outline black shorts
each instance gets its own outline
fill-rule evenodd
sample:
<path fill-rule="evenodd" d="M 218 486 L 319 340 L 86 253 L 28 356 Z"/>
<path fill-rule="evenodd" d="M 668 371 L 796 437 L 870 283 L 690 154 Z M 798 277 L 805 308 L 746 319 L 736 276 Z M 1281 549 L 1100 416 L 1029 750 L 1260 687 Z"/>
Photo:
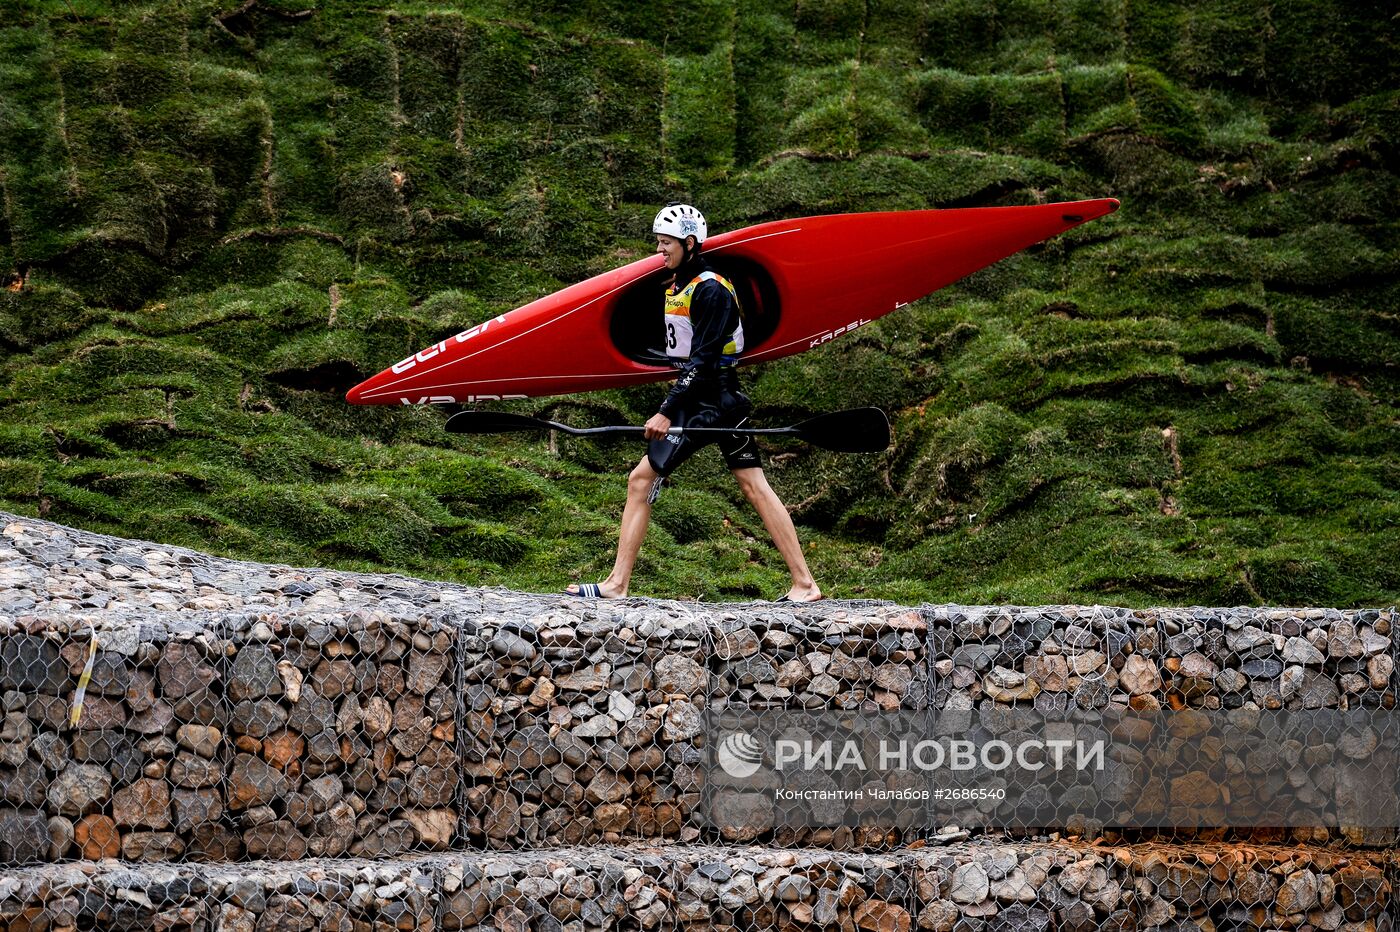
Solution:
<path fill-rule="evenodd" d="M 702 448 L 711 443 L 717 443 L 727 465 L 730 470 L 761 467 L 761 460 L 755 436 L 749 435 L 693 435 L 684 433 L 649 442 L 647 457 L 651 466 L 661 477 L 666 477 Z M 671 419 L 673 427 L 746 427 L 752 406 L 748 398 L 738 390 L 722 389 L 713 395 L 674 413 Z"/>

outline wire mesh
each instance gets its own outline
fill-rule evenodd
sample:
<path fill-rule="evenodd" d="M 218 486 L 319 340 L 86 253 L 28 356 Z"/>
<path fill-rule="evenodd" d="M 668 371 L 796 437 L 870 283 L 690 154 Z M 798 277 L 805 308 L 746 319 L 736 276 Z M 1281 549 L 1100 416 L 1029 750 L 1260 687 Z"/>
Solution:
<path fill-rule="evenodd" d="M 1394 930 L 1393 851 L 1340 854 L 1312 847 L 1187 844 L 1098 845 L 1074 840 L 1013 841 L 985 839 L 881 853 L 690 844 L 621 847 L 600 845 L 544 851 L 456 852 L 373 859 L 351 858 L 218 864 L 87 862 L 14 869 L 0 877 L 0 920 L 10 929 L 110 928 L 361 929 L 631 930 L 817 928 L 897 932 L 924 930 L 1255 929 Z"/>
<path fill-rule="evenodd" d="M 706 800 L 737 788 L 715 775 L 707 716 L 734 713 L 839 713 L 857 722 L 905 714 L 933 729 L 970 711 L 1067 715 L 1083 726 L 1124 713 L 1362 711 L 1392 723 L 1397 690 L 1393 611 L 927 606 L 918 610 L 878 603 L 719 606 L 525 597 L 477 590 L 434 612 L 400 599 L 413 582 L 368 576 L 355 582 L 363 607 L 327 595 L 330 576 L 295 592 L 295 609 L 259 611 L 214 606 L 218 567 L 209 567 L 201 595 L 133 613 L 108 610 L 0 616 L 0 921 L 9 928 L 486 928 L 509 929 L 835 928 L 873 932 L 997 929 L 1394 929 L 1400 864 L 1394 826 L 1158 824 L 1126 828 L 1079 819 L 1007 824 L 995 805 L 858 807 L 834 824 L 809 826 L 775 803 L 735 830 L 706 817 Z M 1144 761 L 1144 781 L 1119 788 L 1125 800 L 1165 788 L 1236 751 L 1197 739 L 1172 759 Z M 1300 751 L 1277 790 L 1302 805 L 1336 792 Z M 1337 732 L 1321 745 L 1345 754 L 1358 736 Z"/>

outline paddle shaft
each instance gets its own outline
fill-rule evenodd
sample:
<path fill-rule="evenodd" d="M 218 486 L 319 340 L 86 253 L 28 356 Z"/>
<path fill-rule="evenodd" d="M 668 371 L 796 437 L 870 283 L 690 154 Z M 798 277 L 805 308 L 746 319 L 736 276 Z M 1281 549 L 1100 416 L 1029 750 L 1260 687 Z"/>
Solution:
<path fill-rule="evenodd" d="M 689 434 L 707 436 L 761 435 L 766 436 L 791 436 L 822 448 L 839 452 L 876 452 L 887 447 L 890 439 L 888 421 L 884 413 L 873 407 L 828 413 L 788 427 L 754 428 L 730 427 L 671 427 L 667 435 L 679 437 Z M 456 433 L 490 433 L 534 430 L 557 430 L 574 436 L 591 436 L 612 434 L 644 434 L 646 427 L 633 425 L 610 425 L 586 428 L 574 427 L 549 420 L 505 412 L 464 411 L 450 417 L 445 426 L 448 431 Z"/>
<path fill-rule="evenodd" d="M 679 427 L 671 427 L 666 434 L 673 436 L 682 436 L 687 434 L 704 435 L 791 435 L 799 432 L 796 427 L 763 428 L 680 427 Z M 627 425 L 616 425 L 587 428 L 573 427 L 546 420 L 541 420 L 541 426 L 575 435 L 592 435 L 610 433 L 645 433 L 645 426 Z"/>

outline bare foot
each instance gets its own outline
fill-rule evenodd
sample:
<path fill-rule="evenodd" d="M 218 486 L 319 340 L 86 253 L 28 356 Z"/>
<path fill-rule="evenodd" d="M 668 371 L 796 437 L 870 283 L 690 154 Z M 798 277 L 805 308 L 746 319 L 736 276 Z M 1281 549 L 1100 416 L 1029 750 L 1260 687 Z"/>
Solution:
<path fill-rule="evenodd" d="M 822 600 L 824 596 L 816 585 L 814 584 L 805 587 L 793 586 L 780 601 L 800 603 L 807 603 Z"/>

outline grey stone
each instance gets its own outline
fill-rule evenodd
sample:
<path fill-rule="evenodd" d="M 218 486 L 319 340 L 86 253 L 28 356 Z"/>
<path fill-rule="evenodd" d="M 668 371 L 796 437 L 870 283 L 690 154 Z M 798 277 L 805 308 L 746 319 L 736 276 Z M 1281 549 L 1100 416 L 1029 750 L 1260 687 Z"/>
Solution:
<path fill-rule="evenodd" d="M 335 708 L 330 699 L 324 698 L 312 685 L 304 685 L 297 700 L 293 705 L 289 716 L 284 711 L 281 717 L 286 726 L 308 737 L 321 733 L 331 728 L 335 717 Z M 278 729 L 270 728 L 269 733 Z"/>
<path fill-rule="evenodd" d="M 39 635 L 25 634 L 6 634 L 0 641 L 0 690 L 12 689 L 27 693 L 35 692 L 57 694 L 64 690 L 68 682 L 68 674 L 55 643 Z"/>
<path fill-rule="evenodd" d="M 732 872 L 728 864 L 723 861 L 709 861 L 697 865 L 696 872 L 714 883 L 721 884 L 731 880 Z"/>
<path fill-rule="evenodd" d="M 22 863 L 34 861 L 48 860 L 53 840 L 50 835 L 48 820 L 43 813 L 31 810 L 19 810 L 0 807 L 0 863 Z"/>
<path fill-rule="evenodd" d="M 260 644 L 246 644 L 238 651 L 229 674 L 228 691 L 230 697 L 236 701 L 279 696 L 284 693 L 284 684 L 277 670 L 276 657 L 268 646 Z"/>
<path fill-rule="evenodd" d="M 173 826 L 176 832 L 182 835 L 189 834 L 196 826 L 219 821 L 223 812 L 223 805 L 221 793 L 216 788 L 190 789 L 176 789 L 171 793 L 170 800 L 173 817 Z"/>
<path fill-rule="evenodd" d="M 1272 638 L 1267 632 L 1252 626 L 1246 626 L 1236 630 L 1228 631 L 1226 635 L 1226 644 L 1229 649 L 1237 653 L 1243 653 L 1261 646 L 1267 646 L 1272 644 Z"/>
<path fill-rule="evenodd" d="M 1282 882 L 1275 899 L 1279 913 L 1286 914 L 1303 913 L 1314 908 L 1318 903 L 1318 878 L 1310 869 L 1291 872 Z"/>
<path fill-rule="evenodd" d="M 989 892 L 989 878 L 987 872 L 980 864 L 972 863 L 959 866 L 953 873 L 949 894 L 953 901 L 965 904 L 977 904 L 986 900 Z"/>
<path fill-rule="evenodd" d="M 715 645 L 715 654 L 718 659 L 725 661 L 735 660 L 757 654 L 761 649 L 761 643 L 757 635 L 750 628 L 740 628 L 735 631 L 721 635 Z"/>
<path fill-rule="evenodd" d="M 534 660 L 538 652 L 536 647 L 528 641 L 518 635 L 508 631 L 501 631 L 494 636 L 490 642 L 489 648 L 494 655 L 514 661 L 530 661 Z"/>
<path fill-rule="evenodd" d="M 199 645 L 191 641 L 175 641 L 166 645 L 157 664 L 157 673 L 162 695 L 171 699 L 179 698 L 205 691 L 218 677 L 215 668 L 207 662 Z"/>
<path fill-rule="evenodd" d="M 760 683 L 773 683 L 776 679 L 777 674 L 770 661 L 760 656 L 752 656 L 744 659 L 732 661 L 726 665 L 727 671 L 738 685 L 745 686 Z"/>
<path fill-rule="evenodd" d="M 112 791 L 112 777 L 106 768 L 92 764 L 74 764 L 69 765 L 50 785 L 47 794 L 48 803 L 53 811 L 68 817 L 78 817 L 96 809 L 110 798 Z"/>
<path fill-rule="evenodd" d="M 1243 664 L 1238 672 L 1251 679 L 1273 679 L 1282 675 L 1284 664 L 1281 660 L 1271 658 L 1269 659 L 1255 659 L 1247 661 Z"/>
<path fill-rule="evenodd" d="M 183 752 L 175 756 L 169 771 L 171 781 L 174 785 L 185 788 L 197 788 L 213 786 L 221 782 L 223 778 L 223 766 L 219 762 L 202 758 L 191 753 Z"/>
<path fill-rule="evenodd" d="M 1098 649 L 1102 646 L 1101 639 L 1091 631 L 1079 625 L 1069 625 L 1061 632 L 1059 640 L 1068 651 L 1079 651 L 1093 649 Z"/>
<path fill-rule="evenodd" d="M 1301 637 L 1291 637 L 1286 641 L 1282 656 L 1284 662 L 1293 664 L 1314 665 L 1322 665 L 1325 661 L 1325 655 L 1306 639 Z"/>
<path fill-rule="evenodd" d="M 269 699 L 255 701 L 247 700 L 237 703 L 234 707 L 230 725 L 234 733 L 246 735 L 257 738 L 262 738 L 284 728 L 288 722 L 288 712 L 278 703 Z M 302 697 L 304 702 L 307 694 L 304 690 Z"/>
<path fill-rule="evenodd" d="M 702 666 L 692 659 L 681 655 L 669 654 L 658 660 L 654 668 L 653 679 L 655 689 L 667 695 L 683 695 L 689 697 L 700 695 L 707 689 L 708 675 Z"/>

